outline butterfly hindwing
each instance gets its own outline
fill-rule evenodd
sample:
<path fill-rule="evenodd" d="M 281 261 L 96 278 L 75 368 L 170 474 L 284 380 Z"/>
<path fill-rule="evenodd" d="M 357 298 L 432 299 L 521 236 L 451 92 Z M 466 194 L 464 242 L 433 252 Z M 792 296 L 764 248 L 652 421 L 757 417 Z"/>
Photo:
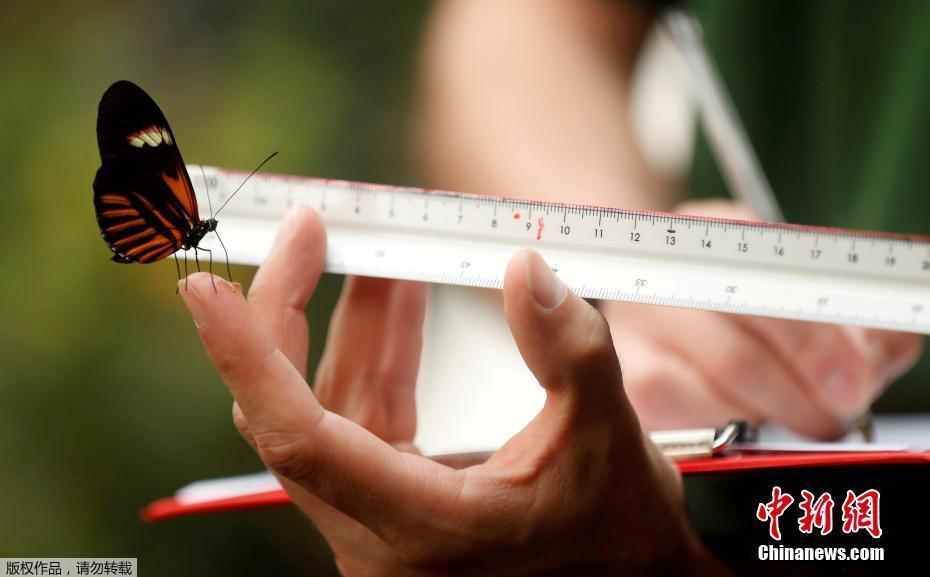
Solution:
<path fill-rule="evenodd" d="M 143 263 L 155 261 L 170 255 L 180 248 L 184 232 L 140 191 L 123 187 L 128 179 L 104 164 L 98 171 L 94 183 L 94 197 L 97 219 L 104 239 L 114 254 L 113 260 L 120 263 L 139 262 Z"/>
<path fill-rule="evenodd" d="M 182 239 L 200 220 L 192 185 L 172 132 L 163 114 L 153 100 L 139 87 L 129 81 L 120 81 L 113 84 L 102 97 L 98 113 L 97 132 L 102 165 L 94 181 L 95 201 L 98 223 L 105 240 L 115 255 L 113 260 L 117 262 L 151 262 L 166 257 L 182 247 Z"/>

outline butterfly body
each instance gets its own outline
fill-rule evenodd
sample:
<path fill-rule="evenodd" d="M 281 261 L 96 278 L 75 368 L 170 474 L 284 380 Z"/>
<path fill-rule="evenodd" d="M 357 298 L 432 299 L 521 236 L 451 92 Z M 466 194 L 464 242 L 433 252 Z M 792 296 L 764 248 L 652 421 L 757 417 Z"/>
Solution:
<path fill-rule="evenodd" d="M 181 249 L 188 250 L 198 246 L 201 239 L 208 233 L 216 230 L 218 223 L 217 219 L 211 218 L 210 219 L 202 220 L 190 229 L 182 239 Z"/>
<path fill-rule="evenodd" d="M 119 263 L 148 263 L 158 261 L 181 250 L 198 249 L 198 245 L 205 235 L 216 230 L 218 224 L 215 218 L 201 219 L 192 184 L 170 127 L 158 106 L 141 88 L 128 81 L 118 81 L 109 87 L 102 97 L 98 111 L 97 132 L 101 163 L 93 184 L 96 216 L 104 241 L 113 253 L 112 260 Z"/>

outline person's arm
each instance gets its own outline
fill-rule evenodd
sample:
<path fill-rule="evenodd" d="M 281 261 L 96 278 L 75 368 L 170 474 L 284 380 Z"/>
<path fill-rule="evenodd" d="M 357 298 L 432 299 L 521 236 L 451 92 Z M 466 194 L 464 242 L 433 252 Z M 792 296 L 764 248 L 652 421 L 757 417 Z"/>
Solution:
<path fill-rule="evenodd" d="M 446 0 L 438 4 L 425 39 L 422 63 L 422 113 L 419 119 L 418 149 L 431 185 L 482 194 L 641 209 L 668 209 L 677 201 L 673 192 L 645 163 L 634 138 L 630 114 L 630 86 L 634 63 L 654 16 L 637 3 L 602 0 Z"/>
<path fill-rule="evenodd" d="M 433 186 L 470 192 L 636 209 L 674 210 L 711 216 L 753 218 L 749 212 L 735 203 L 716 201 L 678 206 L 674 188 L 663 184 L 646 166 L 633 135 L 629 112 L 631 71 L 652 16 L 639 3 L 603 0 L 443 0 L 433 16 L 424 48 L 421 154 Z M 774 420 L 802 433 L 827 438 L 844 432 L 847 422 L 861 413 L 888 383 L 911 367 L 920 353 L 921 339 L 914 335 L 603 301 L 600 306 L 608 320 L 623 361 L 627 391 L 643 425 L 649 429 L 719 425 L 737 417 L 755 422 Z"/>
<path fill-rule="evenodd" d="M 300 206 L 283 222 L 273 249 L 255 277 L 247 301 L 235 285 L 201 272 L 178 284 L 205 347 L 234 398 L 233 419 L 245 439 L 280 480 L 296 504 L 315 522 L 333 549 L 340 571 L 346 576 L 482 576 L 720 575 L 722 571 L 693 534 L 684 513 L 680 476 L 642 433 L 623 391 L 620 369 L 605 320 L 593 307 L 566 289 L 538 255 L 527 251 L 515 256 L 508 267 L 504 290 L 507 319 L 524 360 L 547 392 L 547 404 L 536 418 L 485 463 L 457 470 L 418 455 L 412 445 L 414 431 L 414 387 L 419 360 L 425 290 L 417 283 L 349 277 L 330 328 L 313 393 L 306 380 L 307 322 L 304 309 L 323 268 L 326 238 L 318 214 Z"/>

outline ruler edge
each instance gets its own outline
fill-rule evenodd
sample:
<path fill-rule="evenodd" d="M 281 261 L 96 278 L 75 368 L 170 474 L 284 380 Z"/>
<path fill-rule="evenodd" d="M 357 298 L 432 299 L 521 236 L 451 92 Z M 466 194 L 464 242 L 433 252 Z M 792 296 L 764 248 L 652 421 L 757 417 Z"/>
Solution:
<path fill-rule="evenodd" d="M 367 194 L 384 193 L 449 200 L 462 200 L 493 205 L 501 205 L 572 214 L 620 215 L 629 219 L 641 218 L 655 222 L 728 225 L 745 229 L 766 232 L 776 231 L 800 235 L 824 235 L 847 240 L 915 245 L 930 248 L 930 236 L 869 231 L 812 225 L 805 225 L 702 216 L 654 211 L 625 209 L 578 204 L 512 198 L 407 186 L 390 185 L 340 179 L 262 172 L 255 175 L 286 183 L 293 182 L 343 189 L 343 191 Z M 858 326 L 930 336 L 929 326 L 910 323 L 886 322 L 865 318 L 824 320 L 821 316 L 784 311 L 780 316 L 762 312 L 713 306 L 706 302 L 681 299 L 643 299 L 623 299 L 619 302 L 639 303 L 691 310 L 704 310 L 727 314 L 746 314 L 769 318 L 778 318 L 809 322 L 825 322 L 840 326 Z M 409 281 L 442 282 L 464 287 L 501 289 L 494 284 L 433 280 L 409 277 Z M 250 172 L 204 165 L 203 169 L 225 176 L 234 175 L 247 176 Z M 327 262 L 323 272 L 340 275 L 352 273 Z M 257 215 L 233 213 L 231 217 L 237 219 L 257 219 L 271 221 L 275 219 Z M 585 298 L 616 300 L 609 297 L 584 294 Z M 383 276 L 374 271 L 368 271 L 369 276 Z"/>
<path fill-rule="evenodd" d="M 494 203 L 545 208 L 579 214 L 587 211 L 678 222 L 730 224 L 752 229 L 779 230 L 805 234 L 824 234 L 846 238 L 893 242 L 907 242 L 930 247 L 930 235 L 878 231 L 827 226 L 763 221 L 648 210 L 629 209 L 553 201 L 542 201 L 401 185 L 392 185 L 342 179 L 285 174 L 270 172 L 260 172 L 253 175 L 285 181 L 301 181 L 331 186 L 336 185 L 365 192 L 388 192 L 413 195 L 423 195 L 435 198 L 463 199 Z M 193 166 L 226 174 L 249 176 L 249 171 L 224 168 L 210 165 L 187 164 Z"/>

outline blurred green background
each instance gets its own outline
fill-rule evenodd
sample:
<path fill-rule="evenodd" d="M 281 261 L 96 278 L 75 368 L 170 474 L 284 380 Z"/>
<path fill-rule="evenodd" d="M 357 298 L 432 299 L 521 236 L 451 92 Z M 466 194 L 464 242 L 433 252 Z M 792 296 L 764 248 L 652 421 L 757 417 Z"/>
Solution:
<path fill-rule="evenodd" d="M 112 264 L 94 219 L 91 184 L 99 160 L 95 136 L 97 102 L 109 83 L 125 77 L 144 87 L 164 109 L 187 162 L 249 169 L 273 150 L 281 151 L 269 171 L 412 185 L 421 184 L 406 155 L 420 32 L 429 2 L 330 1 L 255 4 L 203 0 L 184 2 L 8 2 L 3 5 L 0 30 L 0 167 L 5 178 L 0 223 L 0 268 L 6 277 L 0 288 L 0 520 L 0 555 L 140 556 L 145 575 L 198 574 L 336 574 L 330 554 L 311 525 L 295 510 L 284 508 L 174 520 L 152 526 L 139 521 L 138 508 L 192 480 L 252 472 L 261 466 L 230 424 L 230 400 L 202 350 L 189 317 L 174 293 L 174 263 L 126 267 Z M 328 276 L 310 306 L 315 343 L 310 362 L 314 365 L 341 279 Z M 910 409 L 928 409 L 927 395 L 913 386 L 891 394 L 882 406 L 900 408 L 896 393 Z M 747 111 L 751 135 L 765 132 L 753 123 L 762 113 Z M 248 281 L 253 269 L 233 268 L 235 279 Z"/>
<path fill-rule="evenodd" d="M 407 126 L 421 25 L 428 2 L 329 1 L 249 4 L 208 0 L 188 2 L 4 2 L 0 24 L 0 166 L 5 177 L 0 214 L 0 268 L 6 278 L 0 289 L 0 460 L 0 555 L 140 556 L 145 575 L 336 574 L 331 556 L 311 525 L 295 510 L 284 508 L 145 524 L 137 517 L 138 508 L 192 480 L 257 471 L 261 464 L 235 432 L 230 419 L 230 398 L 206 358 L 191 321 L 175 293 L 173 261 L 146 266 L 113 265 L 95 222 L 91 184 L 99 161 L 95 132 L 97 104 L 105 88 L 116 79 L 131 79 L 151 94 L 169 119 L 186 161 L 250 169 L 273 150 L 281 151 L 270 171 L 405 184 L 416 183 L 405 159 Z M 315 341 L 319 344 L 341 280 L 328 275 L 313 304 Z M 254 270 L 245 267 L 232 270 L 238 280 L 249 280 Z"/>

